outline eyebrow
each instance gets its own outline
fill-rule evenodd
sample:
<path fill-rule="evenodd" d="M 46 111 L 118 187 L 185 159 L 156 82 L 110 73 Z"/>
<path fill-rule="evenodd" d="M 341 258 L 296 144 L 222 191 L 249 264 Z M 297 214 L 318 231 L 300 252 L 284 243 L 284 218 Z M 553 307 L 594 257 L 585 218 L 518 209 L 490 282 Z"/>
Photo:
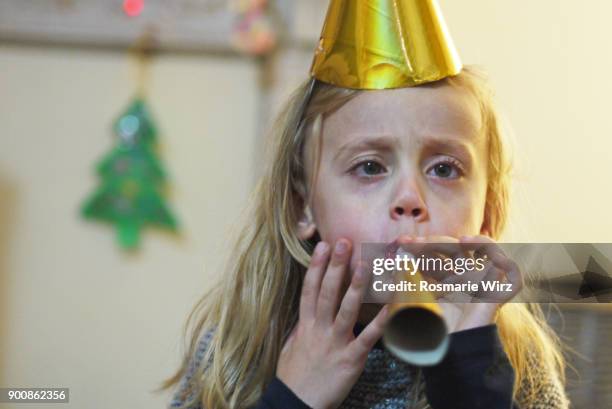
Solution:
<path fill-rule="evenodd" d="M 376 135 L 352 135 L 350 140 L 341 146 L 336 153 L 333 158 L 334 161 L 342 154 L 346 152 L 351 152 L 360 151 L 366 149 L 372 149 L 389 150 L 393 146 L 397 146 L 399 143 L 398 137 L 387 134 L 378 134 Z"/>
<path fill-rule="evenodd" d="M 393 135 L 385 134 L 380 134 L 376 135 L 355 135 L 351 136 L 351 140 L 342 145 L 334 155 L 333 160 L 337 160 L 339 156 L 346 152 L 353 152 L 368 149 L 390 150 L 394 146 L 399 145 L 399 138 Z M 456 151 L 465 157 L 466 160 L 472 158 L 473 148 L 471 150 L 472 138 L 467 143 L 454 138 L 431 136 L 419 137 L 417 145 L 423 148 L 435 150 L 449 151 Z"/>
<path fill-rule="evenodd" d="M 471 139 L 467 142 L 454 138 L 427 136 L 429 137 L 420 138 L 419 145 L 425 148 L 435 150 L 452 151 L 456 151 L 465 157 L 466 160 L 472 158 L 473 146 L 473 140 Z"/>

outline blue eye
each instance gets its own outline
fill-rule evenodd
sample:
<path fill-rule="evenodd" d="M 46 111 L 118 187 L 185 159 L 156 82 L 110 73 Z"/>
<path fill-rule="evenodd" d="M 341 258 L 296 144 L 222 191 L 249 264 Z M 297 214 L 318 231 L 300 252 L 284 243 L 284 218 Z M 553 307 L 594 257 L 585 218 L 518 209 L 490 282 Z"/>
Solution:
<path fill-rule="evenodd" d="M 431 167 L 428 173 L 433 171 L 433 175 L 440 178 L 449 179 L 458 178 L 461 174 L 460 167 L 449 161 L 445 161 L 437 163 Z"/>
<path fill-rule="evenodd" d="M 360 163 L 356 165 L 353 169 L 353 171 L 356 171 L 359 176 L 365 176 L 367 177 L 379 175 L 386 172 L 384 166 L 377 162 L 372 160 L 368 160 Z"/>
<path fill-rule="evenodd" d="M 453 167 L 448 164 L 442 163 L 441 164 L 437 164 L 434 168 L 436 175 L 440 177 L 450 177 L 453 171 Z"/>

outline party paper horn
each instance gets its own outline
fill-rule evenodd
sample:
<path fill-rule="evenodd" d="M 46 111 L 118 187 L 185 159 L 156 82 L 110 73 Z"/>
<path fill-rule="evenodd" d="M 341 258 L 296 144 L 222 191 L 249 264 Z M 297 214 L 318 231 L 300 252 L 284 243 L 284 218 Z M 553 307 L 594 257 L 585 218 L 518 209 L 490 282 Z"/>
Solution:
<path fill-rule="evenodd" d="M 397 271 L 395 275 L 398 284 L 404 281 L 414 284 L 416 291 L 395 291 L 389 310 L 389 317 L 383 335 L 383 341 L 387 349 L 398 358 L 407 363 L 419 366 L 431 366 L 440 362 L 448 349 L 449 341 L 448 329 L 441 308 L 437 302 L 435 297 L 431 292 L 418 290 L 423 279 L 421 272 Z"/>

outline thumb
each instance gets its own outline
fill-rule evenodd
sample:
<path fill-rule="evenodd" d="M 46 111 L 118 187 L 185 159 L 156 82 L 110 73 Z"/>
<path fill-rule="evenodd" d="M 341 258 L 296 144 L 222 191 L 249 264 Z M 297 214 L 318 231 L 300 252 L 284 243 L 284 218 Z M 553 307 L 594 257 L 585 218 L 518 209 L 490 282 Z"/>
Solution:
<path fill-rule="evenodd" d="M 299 322 L 293 327 L 293 328 L 286 340 L 283 347 L 281 351 L 281 353 L 287 351 L 285 350 L 289 349 L 294 340 L 296 335 Z"/>

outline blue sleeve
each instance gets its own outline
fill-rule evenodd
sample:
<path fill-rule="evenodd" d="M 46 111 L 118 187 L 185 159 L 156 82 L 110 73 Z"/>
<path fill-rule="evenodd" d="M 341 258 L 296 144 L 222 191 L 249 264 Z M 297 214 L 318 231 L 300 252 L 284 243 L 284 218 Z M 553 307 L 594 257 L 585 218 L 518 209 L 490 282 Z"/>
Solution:
<path fill-rule="evenodd" d="M 255 407 L 255 409 L 312 409 L 292 392 L 281 380 L 276 377 L 274 377 L 272 381 L 268 384 L 259 402 Z"/>
<path fill-rule="evenodd" d="M 501 344 L 496 325 L 492 324 L 450 334 L 450 340 L 449 351 L 443 360 L 437 365 L 423 369 L 425 380 L 425 391 L 428 400 L 433 409 L 506 409 L 519 408 L 513 404 L 514 370 Z"/>

